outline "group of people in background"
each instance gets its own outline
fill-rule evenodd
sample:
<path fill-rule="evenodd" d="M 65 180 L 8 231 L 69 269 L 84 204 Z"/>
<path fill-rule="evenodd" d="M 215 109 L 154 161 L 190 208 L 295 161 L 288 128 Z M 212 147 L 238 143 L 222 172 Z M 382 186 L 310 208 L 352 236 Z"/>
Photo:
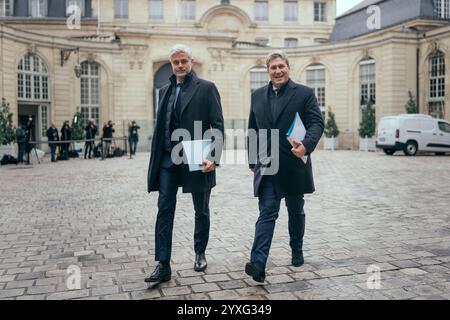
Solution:
<path fill-rule="evenodd" d="M 69 153 L 72 137 L 72 129 L 68 120 L 65 120 L 59 132 L 54 123 L 52 123 L 46 132 L 51 155 L 51 162 L 55 162 L 58 160 L 67 160 L 71 157 Z M 18 163 L 23 164 L 23 163 L 30 164 L 30 152 L 34 146 L 30 142 L 31 127 L 29 127 L 24 124 L 20 124 L 16 130 L 16 137 L 19 148 L 18 157 Z M 85 143 L 84 148 L 84 159 L 91 159 L 96 156 L 95 149 L 95 140 L 99 132 L 95 119 L 89 119 L 87 124 L 84 129 L 85 133 L 84 138 Z M 99 145 L 101 151 L 105 155 L 111 154 L 111 148 L 115 131 L 113 121 L 103 122 L 101 138 L 102 140 Z M 129 134 L 128 138 L 130 146 L 130 151 L 131 155 L 135 155 L 138 141 L 138 131 L 140 128 L 134 120 L 129 125 Z M 24 156 L 26 156 L 26 160 L 24 162 Z M 58 154 L 58 147 L 59 149 L 59 157 Z"/>

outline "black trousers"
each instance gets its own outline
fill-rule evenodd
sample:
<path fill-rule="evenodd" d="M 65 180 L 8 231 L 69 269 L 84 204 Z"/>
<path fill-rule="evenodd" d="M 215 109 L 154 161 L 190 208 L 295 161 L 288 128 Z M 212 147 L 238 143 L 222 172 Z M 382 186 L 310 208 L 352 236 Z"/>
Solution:
<path fill-rule="evenodd" d="M 176 198 L 180 182 L 181 171 L 179 166 L 174 165 L 169 168 L 161 168 L 159 177 L 160 183 L 158 202 L 158 212 L 155 230 L 155 261 L 170 262 L 172 247 L 172 237 L 176 205 Z M 209 207 L 210 191 L 201 193 L 193 193 L 192 196 L 195 214 L 194 249 L 196 254 L 205 252 L 209 238 L 210 220 L 210 212 Z"/>
<path fill-rule="evenodd" d="M 85 148 L 84 157 L 86 160 L 87 154 L 89 158 L 91 158 L 91 154 L 93 150 L 94 144 L 94 142 L 90 141 L 91 142 L 86 142 L 85 144 Z"/>

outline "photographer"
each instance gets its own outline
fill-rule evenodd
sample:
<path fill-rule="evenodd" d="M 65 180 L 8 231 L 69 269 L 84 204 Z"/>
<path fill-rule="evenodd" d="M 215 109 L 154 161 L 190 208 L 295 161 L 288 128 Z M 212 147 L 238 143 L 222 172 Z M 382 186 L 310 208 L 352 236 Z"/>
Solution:
<path fill-rule="evenodd" d="M 24 125 L 20 123 L 16 130 L 16 140 L 18 144 L 19 149 L 18 156 L 18 164 L 23 164 L 23 157 L 26 149 L 27 143 L 26 131 L 24 129 Z"/>
<path fill-rule="evenodd" d="M 61 141 L 67 141 L 71 140 L 72 131 L 68 120 L 66 120 L 63 125 L 61 129 Z M 64 160 L 68 160 L 69 158 L 69 148 L 70 142 L 62 142 L 61 145 L 61 159 Z"/>
<path fill-rule="evenodd" d="M 91 159 L 91 154 L 93 150 L 94 146 L 94 141 L 87 141 L 95 139 L 95 137 L 97 133 L 97 127 L 95 124 L 95 120 L 91 119 L 85 129 L 86 135 L 85 150 L 84 155 L 84 159 L 88 158 Z"/>
<path fill-rule="evenodd" d="M 57 129 L 54 123 L 51 123 L 51 126 L 47 129 L 46 134 L 49 142 L 53 142 L 54 143 L 49 143 L 49 146 L 51 150 L 51 162 L 56 162 L 56 153 L 57 143 L 54 142 L 59 141 L 59 134 Z"/>
<path fill-rule="evenodd" d="M 129 127 L 129 135 L 130 151 L 130 155 L 135 155 L 137 147 L 137 144 L 139 139 L 138 135 L 138 131 L 140 128 L 141 127 L 136 124 L 136 121 L 132 121 L 131 125 Z"/>
<path fill-rule="evenodd" d="M 115 131 L 116 130 L 112 127 L 115 125 L 110 119 L 107 124 L 103 127 L 103 152 L 105 159 L 110 153 L 111 146 L 113 135 L 113 134 Z"/>

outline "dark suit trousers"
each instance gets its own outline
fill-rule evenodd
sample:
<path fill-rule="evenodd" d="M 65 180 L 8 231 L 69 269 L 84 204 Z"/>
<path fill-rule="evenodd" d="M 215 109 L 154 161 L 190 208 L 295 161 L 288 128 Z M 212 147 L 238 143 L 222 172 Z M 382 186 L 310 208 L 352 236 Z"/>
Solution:
<path fill-rule="evenodd" d="M 176 198 L 178 189 L 181 184 L 180 182 L 181 170 L 180 166 L 173 165 L 169 168 L 160 167 L 159 182 L 158 213 L 155 230 L 155 261 L 170 262 L 172 246 L 172 236 L 176 205 Z M 206 249 L 209 238 L 210 220 L 209 202 L 210 196 L 210 191 L 202 193 L 193 193 L 192 196 L 195 213 L 194 248 L 195 253 L 204 253 Z"/>
<path fill-rule="evenodd" d="M 277 197 L 275 191 L 274 180 L 274 176 L 264 176 L 259 191 L 259 206 L 260 214 L 256 224 L 255 236 L 251 254 L 251 263 L 258 262 L 266 265 L 268 258 L 274 232 L 276 220 L 277 220 L 280 207 L 281 199 Z M 305 228 L 305 214 L 303 209 L 304 203 L 303 195 L 297 196 L 287 196 L 285 200 L 288 212 L 289 223 L 288 221 L 290 240 L 290 244 L 292 251 L 297 251 L 302 250 L 303 244 L 303 239 Z"/>

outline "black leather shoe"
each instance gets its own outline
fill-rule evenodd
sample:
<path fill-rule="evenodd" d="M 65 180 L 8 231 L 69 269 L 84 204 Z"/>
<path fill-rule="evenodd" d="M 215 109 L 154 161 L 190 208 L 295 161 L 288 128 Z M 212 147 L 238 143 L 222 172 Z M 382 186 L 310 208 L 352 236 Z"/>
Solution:
<path fill-rule="evenodd" d="M 171 271 L 170 264 L 164 264 L 160 262 L 156 267 L 152 274 L 144 280 L 145 282 L 160 283 L 170 281 L 171 277 Z"/>
<path fill-rule="evenodd" d="M 265 279 L 265 266 L 261 263 L 255 262 L 257 263 L 247 263 L 245 267 L 245 270 L 246 274 L 252 276 L 253 280 L 257 282 L 264 283 Z"/>
<path fill-rule="evenodd" d="M 295 267 L 299 267 L 303 265 L 304 263 L 303 251 L 299 251 L 297 252 L 293 251 L 292 254 L 292 261 L 291 261 L 293 266 Z"/>
<path fill-rule="evenodd" d="M 196 254 L 194 269 L 196 272 L 200 272 L 204 271 L 207 267 L 207 263 L 205 255 L 205 253 L 200 253 L 202 254 Z"/>

